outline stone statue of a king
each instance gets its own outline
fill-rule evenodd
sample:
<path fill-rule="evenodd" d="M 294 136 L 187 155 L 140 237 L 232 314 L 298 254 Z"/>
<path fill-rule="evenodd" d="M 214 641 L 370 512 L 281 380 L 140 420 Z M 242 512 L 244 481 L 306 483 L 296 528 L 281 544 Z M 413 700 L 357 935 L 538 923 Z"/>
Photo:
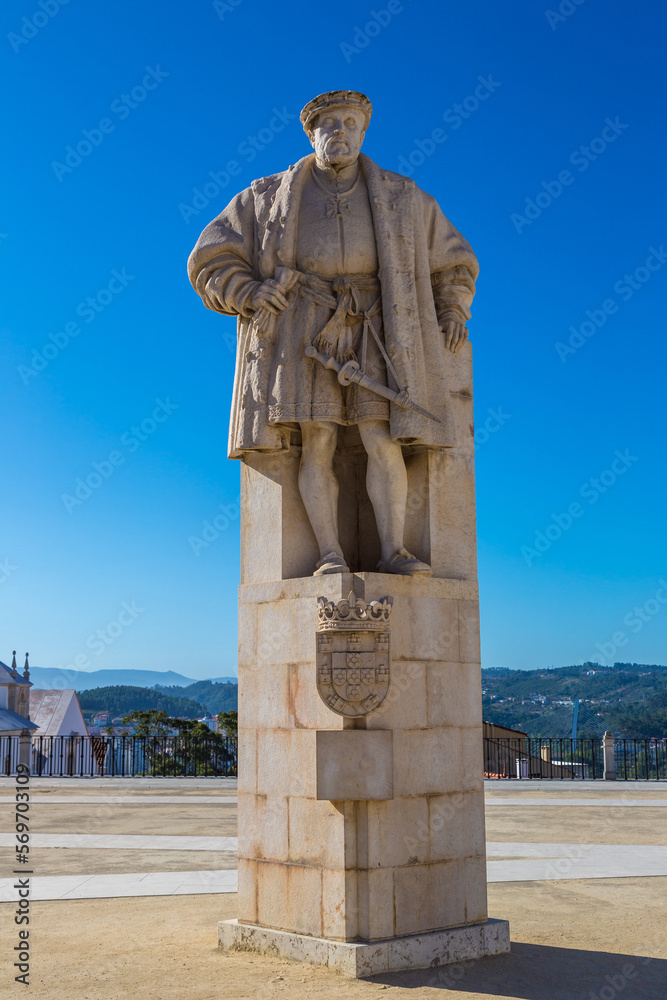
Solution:
<path fill-rule="evenodd" d="M 238 917 L 218 924 L 220 946 L 323 964 L 354 976 L 436 966 L 509 951 L 509 924 L 487 915 L 481 683 L 475 522 L 472 351 L 466 328 L 478 269 L 475 255 L 432 198 L 407 178 L 384 169 L 360 153 L 372 111 L 369 99 L 355 90 L 324 93 L 307 103 L 300 118 L 315 151 L 284 171 L 253 182 L 204 230 L 189 260 L 191 281 L 208 309 L 239 318 L 229 454 L 241 462 L 241 566 L 239 598 Z"/>
<path fill-rule="evenodd" d="M 413 576 L 431 576 L 431 566 L 405 548 L 407 482 L 405 448 L 441 451 L 456 444 L 449 397 L 458 390 L 452 383 L 452 358 L 465 342 L 478 265 L 470 246 L 443 214 L 435 200 L 407 178 L 380 167 L 360 151 L 373 111 L 368 97 L 356 91 L 342 90 L 321 94 L 306 105 L 300 117 L 314 151 L 284 171 L 252 182 L 203 232 L 189 260 L 190 279 L 208 309 L 238 317 L 238 349 L 230 430 L 229 457 L 247 457 L 252 452 L 283 452 L 300 436 L 299 491 L 320 552 L 314 574 L 349 572 L 338 525 L 339 484 L 333 464 L 341 430 L 356 427 L 366 454 L 366 489 L 375 515 L 381 554 L 378 571 Z"/>

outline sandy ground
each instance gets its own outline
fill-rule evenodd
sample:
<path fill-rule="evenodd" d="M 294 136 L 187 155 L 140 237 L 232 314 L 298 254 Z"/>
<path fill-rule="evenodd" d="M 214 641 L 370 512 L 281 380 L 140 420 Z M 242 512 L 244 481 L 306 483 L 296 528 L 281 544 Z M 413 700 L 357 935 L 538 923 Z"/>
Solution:
<path fill-rule="evenodd" d="M 612 808 L 540 807 L 523 807 L 517 806 L 494 806 L 486 809 L 486 831 L 487 841 L 513 841 L 556 843 L 633 844 L 665 844 L 665 828 L 667 824 L 667 809 L 643 808 L 639 807 L 616 809 Z"/>
<path fill-rule="evenodd" d="M 31 997 L 47 1000 L 120 1000 L 130 996 L 148 1000 L 226 1000 L 284 998 L 303 1000 L 365 1000 L 379 995 L 416 1000 L 456 998 L 460 1000 L 586 1000 L 592 996 L 604 1000 L 621 997 L 625 1000 L 663 1000 L 667 994 L 667 951 L 664 940 L 667 878 L 649 878 L 539 883 L 504 883 L 490 886 L 490 914 L 510 919 L 513 943 L 511 955 L 440 969 L 380 976 L 357 982 L 327 970 L 265 957 L 221 952 L 215 946 L 216 921 L 235 916 L 236 896 L 165 897 L 41 902 L 33 904 Z M 2 972 L 6 984 L 11 979 L 5 953 Z M 5 903 L 3 940 L 8 943 Z"/>
<path fill-rule="evenodd" d="M 73 834 L 77 833 L 102 834 L 176 835 L 201 836 L 237 836 L 236 805 L 218 806 L 214 803 L 208 805 L 188 804 L 186 799 L 183 806 L 164 804 L 147 805 L 104 804 L 100 803 L 78 806 L 67 804 L 40 804 L 37 795 L 32 795 L 31 803 L 32 832 Z M 13 814 L 10 807 L 3 804 L 0 808 L 0 829 L 10 831 Z"/>
<path fill-rule="evenodd" d="M 647 878 L 498 883 L 489 886 L 489 915 L 511 920 L 512 955 L 437 969 L 387 975 L 356 982 L 328 970 L 267 957 L 219 951 L 216 946 L 217 921 L 236 916 L 235 894 L 33 902 L 31 913 L 31 985 L 29 990 L 13 982 L 12 949 L 17 942 L 13 903 L 0 904 L 0 997 L 26 996 L 47 1000 L 230 1000 L 285 998 L 289 1000 L 343 1000 L 387 995 L 407 1000 L 667 1000 L 667 878 Z M 50 792 L 33 788 L 32 831 L 37 832 L 236 835 L 236 806 L 187 803 L 189 795 L 214 792 L 214 786 L 182 788 L 183 805 L 147 804 L 143 792 L 173 794 L 174 786 L 133 787 L 144 798 L 141 805 L 85 803 L 86 796 L 108 788 L 110 794 L 129 794 L 125 787 L 77 782 L 53 787 L 51 792 L 81 795 L 81 805 L 38 802 Z M 491 806 L 487 811 L 487 836 L 490 841 L 664 844 L 665 811 L 648 808 L 528 806 L 519 801 L 513 806 Z M 48 848 L 33 852 L 36 875 L 84 873 L 218 869 L 236 866 L 231 852 L 146 851 Z M 592 791 L 560 782 L 541 791 L 532 783 L 529 788 L 494 785 L 489 796 L 562 798 L 581 797 L 665 797 L 666 786 L 639 786 L 637 791 L 622 783 Z M 11 809 L 0 805 L 0 830 L 11 830 Z M 0 851 L 0 869 L 7 872 L 12 852 Z M 235 794 L 235 788 L 227 784 L 222 794 Z"/>

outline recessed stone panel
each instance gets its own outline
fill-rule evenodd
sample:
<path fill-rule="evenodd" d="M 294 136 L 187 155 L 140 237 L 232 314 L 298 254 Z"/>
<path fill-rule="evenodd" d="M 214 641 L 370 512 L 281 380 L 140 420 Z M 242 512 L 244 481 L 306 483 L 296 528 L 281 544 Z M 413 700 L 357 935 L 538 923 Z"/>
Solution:
<path fill-rule="evenodd" d="M 346 729 L 338 731 L 318 731 L 316 744 L 317 798 L 333 800 L 374 800 L 391 799 L 393 795 L 393 756 L 392 751 L 393 735 L 390 730 L 366 730 Z"/>

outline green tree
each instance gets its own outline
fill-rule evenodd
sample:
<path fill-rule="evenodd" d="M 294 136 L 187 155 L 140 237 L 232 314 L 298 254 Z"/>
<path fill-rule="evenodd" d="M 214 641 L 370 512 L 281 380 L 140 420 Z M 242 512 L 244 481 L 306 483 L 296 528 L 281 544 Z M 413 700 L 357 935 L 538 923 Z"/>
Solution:
<path fill-rule="evenodd" d="M 203 776 L 236 773 L 236 742 L 223 737 L 221 733 L 211 731 L 205 723 L 196 720 L 170 719 L 169 723 L 178 730 L 179 738 L 173 741 L 172 753 L 173 774 L 194 774 Z"/>
<path fill-rule="evenodd" d="M 221 711 L 217 716 L 218 725 L 221 730 L 225 730 L 228 736 L 236 740 L 238 736 L 238 713 L 235 709 L 231 711 Z"/>
<path fill-rule="evenodd" d="M 123 724 L 135 723 L 135 735 L 139 737 L 162 738 L 171 733 L 173 720 L 169 718 L 165 710 L 150 709 L 146 710 L 136 710 L 123 717 Z"/>

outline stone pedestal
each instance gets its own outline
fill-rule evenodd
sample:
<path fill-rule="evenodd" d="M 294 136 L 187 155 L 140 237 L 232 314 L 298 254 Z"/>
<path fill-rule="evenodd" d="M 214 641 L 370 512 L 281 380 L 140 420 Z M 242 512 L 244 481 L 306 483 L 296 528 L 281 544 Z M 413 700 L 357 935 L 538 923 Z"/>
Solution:
<path fill-rule="evenodd" d="M 27 728 L 21 730 L 19 740 L 19 763 L 29 768 L 31 765 L 31 758 L 32 736 L 31 731 Z"/>
<path fill-rule="evenodd" d="M 459 447 L 438 453 L 405 449 L 409 486 L 406 547 L 433 566 L 433 578 L 415 578 L 372 572 L 379 557 L 378 537 L 365 486 L 365 456 L 354 428 L 343 433 L 336 468 L 341 487 L 339 518 L 342 544 L 351 573 L 312 577 L 318 551 L 298 490 L 299 441 L 282 455 L 252 455 L 242 465 L 242 583 L 240 588 L 238 848 L 239 920 L 221 923 L 219 937 L 222 947 L 265 951 L 333 966 L 356 976 L 395 969 L 416 968 L 508 951 L 509 935 L 506 921 L 487 922 L 480 655 L 476 566 L 470 345 L 453 358 L 462 390 L 452 397 Z M 390 598 L 390 685 L 381 705 L 364 717 L 352 718 L 334 712 L 317 690 L 318 597 L 340 602 L 352 592 L 365 603 Z"/>
<path fill-rule="evenodd" d="M 486 923 L 373 943 L 355 942 L 341 942 L 243 924 L 236 920 L 222 921 L 219 925 L 219 945 L 231 950 L 249 951 L 327 966 L 340 972 L 357 978 L 412 969 L 436 967 L 506 953 L 510 950 L 508 921 L 489 919 Z"/>
<path fill-rule="evenodd" d="M 241 649 L 239 665 L 239 921 L 341 941 L 375 941 L 486 920 L 486 887 L 477 602 L 474 584 L 457 580 L 404 578 L 386 574 L 352 573 L 242 586 L 240 590 Z M 332 712 L 317 693 L 315 660 L 318 596 L 340 601 L 351 591 L 367 602 L 391 595 L 391 683 L 383 705 L 363 719 L 347 719 Z"/>

